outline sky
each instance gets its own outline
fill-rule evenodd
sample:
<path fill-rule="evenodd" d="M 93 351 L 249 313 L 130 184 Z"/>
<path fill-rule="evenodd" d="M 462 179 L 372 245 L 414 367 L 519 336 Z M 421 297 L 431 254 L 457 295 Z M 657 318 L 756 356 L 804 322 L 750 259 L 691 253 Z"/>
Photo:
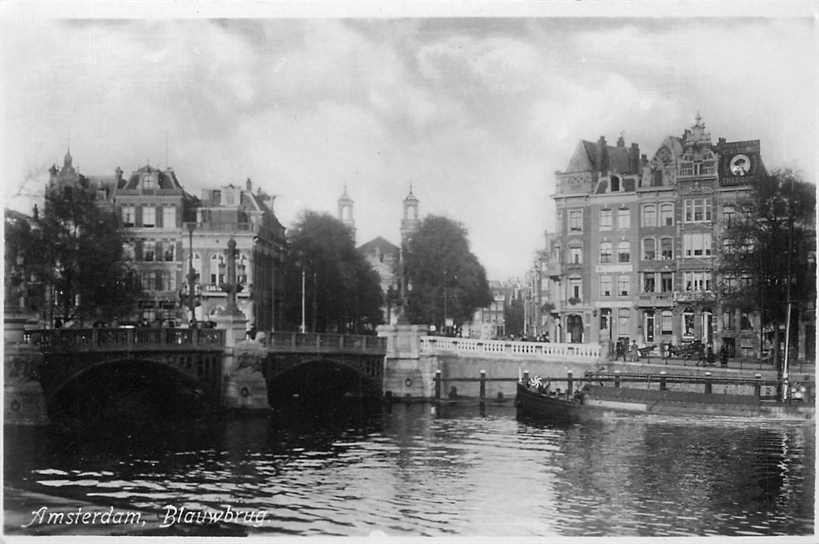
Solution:
<path fill-rule="evenodd" d="M 437 18 L 438 12 L 356 12 L 260 13 L 110 12 L 103 10 L 26 10 L 18 5 L 0 12 L 0 95 L 3 195 L 6 206 L 27 212 L 43 190 L 51 164 L 60 165 L 69 143 L 74 162 L 85 175 L 111 174 L 118 166 L 128 173 L 146 164 L 172 167 L 188 192 L 247 180 L 276 196 L 275 212 L 285 227 L 293 224 L 304 209 L 333 213 L 345 186 L 354 202 L 358 244 L 380 235 L 398 243 L 402 201 L 412 186 L 423 214 L 444 215 L 462 223 L 491 280 L 523 275 L 544 242 L 544 229 L 554 229 L 554 172 L 565 168 L 578 141 L 605 137 L 612 145 L 621 133 L 651 158 L 665 136 L 682 134 L 699 111 L 714 141 L 759 139 L 767 168 L 798 168 L 808 181 L 815 181 L 817 130 L 817 20 L 805 9 L 715 12 L 715 3 L 689 2 L 634 18 L 597 17 L 598 11 L 452 10 Z"/>

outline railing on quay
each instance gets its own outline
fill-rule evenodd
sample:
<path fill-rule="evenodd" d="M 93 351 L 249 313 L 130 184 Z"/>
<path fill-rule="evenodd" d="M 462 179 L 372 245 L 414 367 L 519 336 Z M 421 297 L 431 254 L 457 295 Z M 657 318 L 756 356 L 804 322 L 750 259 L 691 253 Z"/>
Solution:
<path fill-rule="evenodd" d="M 619 389 L 623 383 L 655 384 L 660 391 L 667 391 L 670 384 L 702 385 L 704 394 L 709 395 L 713 394 L 713 385 L 749 386 L 753 388 L 753 398 L 760 400 L 778 400 L 780 396 L 766 397 L 762 395 L 762 387 L 778 387 L 786 385 L 783 380 L 763 380 L 761 374 L 755 374 L 754 378 L 714 377 L 707 371 L 704 376 L 668 375 L 664 372 L 656 374 L 602 373 L 587 373 L 582 376 L 574 376 L 570 370 L 565 376 L 539 377 L 542 382 L 557 383 L 566 383 L 566 389 L 570 395 L 575 386 L 580 387 L 583 383 L 604 385 L 608 384 Z M 440 400 L 443 382 L 480 382 L 479 397 L 484 400 L 487 382 L 517 382 L 522 379 L 523 383 L 529 383 L 530 374 L 525 370 L 520 377 L 507 377 L 491 378 L 486 376 L 486 370 L 481 370 L 478 377 L 444 377 L 439 369 L 434 375 L 434 397 Z M 812 405 L 815 393 L 815 381 L 802 381 L 798 383 L 804 405 Z M 790 382 L 790 386 L 796 386 L 798 382 Z"/>
<path fill-rule="evenodd" d="M 90 328 L 86 329 L 43 329 L 29 330 L 24 333 L 24 343 L 37 346 L 44 352 L 143 351 L 215 351 L 222 350 L 225 344 L 225 331 L 220 329 L 202 328 Z"/>
<path fill-rule="evenodd" d="M 386 354 L 386 339 L 381 337 L 365 335 L 351 335 L 335 333 L 310 333 L 282 332 L 278 331 L 267 334 L 263 342 L 270 351 L 279 352 L 328 353 L 376 354 L 381 355 Z"/>
<path fill-rule="evenodd" d="M 601 353 L 601 347 L 597 344 L 583 344 L 509 341 L 505 340 L 484 340 L 465 338 L 426 336 L 420 339 L 422 353 L 450 352 L 455 353 L 497 355 L 516 355 L 551 360 L 564 361 L 593 362 L 599 360 Z"/>

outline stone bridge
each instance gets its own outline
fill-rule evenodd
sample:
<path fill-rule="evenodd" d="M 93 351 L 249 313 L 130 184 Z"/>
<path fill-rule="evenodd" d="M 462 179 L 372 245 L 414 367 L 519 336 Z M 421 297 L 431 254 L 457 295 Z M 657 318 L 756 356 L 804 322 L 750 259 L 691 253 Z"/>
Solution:
<path fill-rule="evenodd" d="M 237 373 L 250 377 L 247 371 L 260 373 L 268 390 L 269 400 L 275 403 L 283 400 L 282 395 L 298 394 L 302 396 L 311 392 L 325 392 L 329 389 L 345 389 L 344 393 L 367 397 L 380 397 L 383 387 L 384 357 L 386 350 L 386 340 L 375 336 L 320 333 L 273 332 L 259 335 L 257 341 L 239 342 L 234 349 Z M 246 385 L 239 391 L 240 397 L 248 397 L 254 394 L 254 387 Z M 255 387 L 255 394 L 260 393 L 258 381 Z"/>
<path fill-rule="evenodd" d="M 104 373 L 125 374 L 125 367 L 139 368 L 141 372 L 158 374 L 163 379 L 185 384 L 213 405 L 218 405 L 221 399 L 222 367 L 226 331 L 215 329 L 137 328 L 94 328 L 90 329 L 46 329 L 25 331 L 22 344 L 30 351 L 40 352 L 41 356 L 32 360 L 17 359 L 19 367 L 9 371 L 16 376 L 27 375 L 40 382 L 48 410 L 52 412 L 54 400 L 67 388 L 85 377 L 94 376 L 91 383 Z"/>

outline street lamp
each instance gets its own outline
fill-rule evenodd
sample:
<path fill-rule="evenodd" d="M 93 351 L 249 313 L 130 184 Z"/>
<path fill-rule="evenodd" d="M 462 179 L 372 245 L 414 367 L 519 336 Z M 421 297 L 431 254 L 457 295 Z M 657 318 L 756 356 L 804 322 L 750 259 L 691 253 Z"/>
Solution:
<path fill-rule="evenodd" d="M 192 236 L 195 229 L 195 224 L 191 222 L 188 223 L 189 239 L 189 271 L 187 276 L 188 284 L 188 302 L 190 313 L 190 326 L 194 329 L 197 325 L 195 315 L 195 283 L 197 274 L 193 266 Z"/>

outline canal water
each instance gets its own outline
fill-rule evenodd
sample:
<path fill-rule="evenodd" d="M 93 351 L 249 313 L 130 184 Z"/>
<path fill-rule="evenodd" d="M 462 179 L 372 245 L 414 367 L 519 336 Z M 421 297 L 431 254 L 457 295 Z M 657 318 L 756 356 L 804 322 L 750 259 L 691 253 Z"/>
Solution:
<path fill-rule="evenodd" d="M 483 411 L 474 401 L 457 405 L 396 404 L 387 409 L 368 410 L 355 403 L 338 405 L 331 412 L 297 410 L 265 416 L 234 416 L 207 423 L 170 424 L 141 430 L 92 429 L 82 433 L 44 429 L 5 428 L 5 485 L 16 492 L 48 494 L 102 507 L 132 508 L 145 512 L 150 524 L 158 524 L 170 506 L 196 511 L 223 512 L 228 505 L 234 510 L 264 512 L 263 522 L 243 524 L 240 530 L 252 535 L 419 536 L 477 535 L 646 536 L 701 535 L 804 535 L 814 533 L 815 431 L 813 425 L 723 419 L 698 420 L 625 415 L 592 424 L 553 426 L 517 419 L 514 405 L 488 403 Z M 198 533 L 219 535 L 222 527 L 200 525 Z M 184 534 L 186 528 L 180 523 L 169 534 Z M 6 527 L 6 531 L 26 535 L 26 530 Z"/>

